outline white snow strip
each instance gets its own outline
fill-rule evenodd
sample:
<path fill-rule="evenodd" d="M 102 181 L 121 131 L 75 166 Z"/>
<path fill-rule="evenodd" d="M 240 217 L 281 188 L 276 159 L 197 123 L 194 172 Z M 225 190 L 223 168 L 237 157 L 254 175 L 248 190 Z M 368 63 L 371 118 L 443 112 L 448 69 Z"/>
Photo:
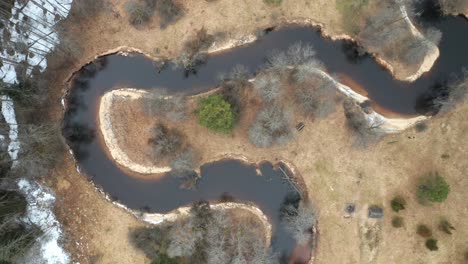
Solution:
<path fill-rule="evenodd" d="M 18 152 L 20 148 L 20 143 L 18 139 L 18 127 L 16 119 L 13 100 L 9 97 L 4 94 L 1 98 L 2 103 L 1 107 L 1 111 L 3 115 L 5 121 L 9 127 L 9 137 L 10 141 L 8 147 L 8 153 L 10 157 L 13 162 L 12 167 L 16 166 L 17 162 Z"/>
<path fill-rule="evenodd" d="M 29 222 L 38 226 L 44 233 L 26 256 L 26 259 L 31 263 L 64 264 L 70 263 L 70 258 L 68 254 L 61 246 L 58 242 L 62 235 L 61 227 L 53 211 L 55 197 L 51 191 L 41 186 L 37 183 L 26 179 L 22 179 L 18 181 L 18 186 L 20 190 L 25 196 L 28 203 L 27 209 L 27 213 L 23 220 Z"/>

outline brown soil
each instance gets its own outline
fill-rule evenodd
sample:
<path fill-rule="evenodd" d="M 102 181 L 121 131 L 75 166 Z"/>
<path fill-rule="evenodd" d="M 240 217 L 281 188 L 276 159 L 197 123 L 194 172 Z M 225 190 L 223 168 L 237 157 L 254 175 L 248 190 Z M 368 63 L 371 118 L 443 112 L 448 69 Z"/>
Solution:
<path fill-rule="evenodd" d="M 363 243 L 367 243 L 359 233 L 366 220 L 366 205 L 379 203 L 385 207 L 385 216 L 382 220 L 381 236 L 374 263 L 462 263 L 468 235 L 468 229 L 463 227 L 468 215 L 466 204 L 468 183 L 465 175 L 468 168 L 466 160 L 468 133 L 468 104 L 458 110 L 429 122 L 430 130 L 424 133 L 417 133 L 412 130 L 386 138 L 380 143 L 365 150 L 353 149 L 350 137 L 346 129 L 342 111 L 337 112 L 328 119 L 314 122 L 305 120 L 306 126 L 286 147 L 277 147 L 266 150 L 254 148 L 240 136 L 248 132 L 238 130 L 232 138 L 212 133 L 192 122 L 194 133 L 190 133 L 191 138 L 211 137 L 202 146 L 220 154 L 226 151 L 247 155 L 252 161 L 266 159 L 272 161 L 283 159 L 293 162 L 303 176 L 319 214 L 319 228 L 321 235 L 316 254 L 316 263 L 362 263 L 366 251 L 360 249 Z M 221 0 L 213 2 L 194 0 L 183 1 L 185 16 L 175 24 L 161 31 L 155 19 L 148 27 L 137 29 L 129 26 L 124 10 L 125 1 L 110 0 L 110 7 L 91 19 L 74 20 L 70 19 L 64 24 L 67 34 L 81 42 L 82 50 L 78 60 L 65 64 L 60 55 L 51 55 L 47 76 L 50 82 L 48 115 L 50 119 L 59 122 L 63 116 L 60 100 L 67 79 L 73 71 L 99 54 L 123 45 L 138 48 L 148 53 L 171 57 L 176 56 L 182 47 L 182 41 L 204 26 L 209 33 L 228 32 L 227 38 L 241 37 L 269 26 L 281 24 L 285 20 L 311 20 L 323 24 L 327 32 L 333 35 L 343 33 L 340 16 L 335 7 L 334 1 L 322 0 L 313 1 L 283 0 L 282 7 L 267 7 L 262 0 L 238 1 Z M 67 234 L 66 247 L 72 254 L 73 260 L 82 263 L 149 263 L 142 252 L 132 247 L 128 239 L 128 230 L 142 224 L 123 210 L 103 199 L 103 195 L 97 192 L 92 184 L 76 171 L 74 162 L 68 153 L 64 153 L 65 160 L 55 168 L 48 180 L 57 192 L 56 212 Z M 441 171 L 452 186 L 452 191 L 445 203 L 429 207 L 419 206 L 414 198 L 414 186 L 416 178 L 422 173 L 435 169 Z M 436 231 L 440 249 L 436 252 L 430 252 L 424 248 L 424 241 L 414 234 L 418 223 L 429 224 L 435 231 L 438 219 L 444 215 L 457 229 L 451 237 Z M 388 203 L 395 194 L 403 194 L 407 199 L 409 208 L 399 213 L 405 218 L 406 228 L 394 229 L 390 224 L 392 213 Z M 343 218 L 344 203 L 356 201 L 358 212 L 354 218 L 347 219 Z M 445 153 L 449 158 L 440 158 Z"/>

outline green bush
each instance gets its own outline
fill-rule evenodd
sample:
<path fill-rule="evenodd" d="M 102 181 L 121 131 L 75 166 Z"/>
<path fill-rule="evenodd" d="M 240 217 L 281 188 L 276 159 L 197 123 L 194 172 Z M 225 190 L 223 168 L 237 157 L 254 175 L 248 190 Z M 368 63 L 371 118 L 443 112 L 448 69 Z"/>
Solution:
<path fill-rule="evenodd" d="M 398 228 L 402 227 L 404 226 L 404 222 L 402 217 L 398 216 L 394 216 L 392 219 L 392 223 L 391 221 L 393 227 Z"/>
<path fill-rule="evenodd" d="M 178 264 L 181 262 L 175 258 L 171 258 L 165 254 L 160 254 L 158 257 L 151 261 L 151 264 Z"/>
<path fill-rule="evenodd" d="M 429 227 L 428 227 L 425 225 L 421 224 L 417 226 L 417 234 L 423 237 L 427 238 L 432 236 L 432 232 Z"/>
<path fill-rule="evenodd" d="M 398 212 L 401 210 L 404 210 L 406 205 L 406 202 L 404 198 L 400 196 L 398 196 L 391 200 L 391 206 L 393 210 L 393 211 Z"/>
<path fill-rule="evenodd" d="M 275 6 L 281 5 L 282 1 L 283 0 L 264 0 L 265 3 L 269 5 L 277 5 Z"/>
<path fill-rule="evenodd" d="M 207 97 L 200 100 L 197 112 L 199 120 L 199 123 L 203 126 L 218 132 L 229 133 L 233 130 L 235 121 L 235 114 L 231 105 L 226 101 L 225 101 L 221 95 L 211 95 Z"/>
<path fill-rule="evenodd" d="M 427 201 L 432 202 L 443 202 L 447 197 L 450 191 L 450 187 L 449 185 L 442 176 L 440 176 L 438 172 L 434 172 L 426 175 L 421 178 L 418 186 L 417 195 L 419 201 L 423 204 L 427 202 Z"/>
<path fill-rule="evenodd" d="M 427 248 L 431 251 L 437 251 L 438 249 L 437 242 L 439 242 L 435 239 L 431 239 L 433 238 L 429 239 L 428 239 L 425 244 Z"/>
<path fill-rule="evenodd" d="M 456 230 L 455 229 L 448 220 L 444 219 L 439 223 L 439 229 L 444 232 L 451 235 L 452 234 L 452 230 Z"/>

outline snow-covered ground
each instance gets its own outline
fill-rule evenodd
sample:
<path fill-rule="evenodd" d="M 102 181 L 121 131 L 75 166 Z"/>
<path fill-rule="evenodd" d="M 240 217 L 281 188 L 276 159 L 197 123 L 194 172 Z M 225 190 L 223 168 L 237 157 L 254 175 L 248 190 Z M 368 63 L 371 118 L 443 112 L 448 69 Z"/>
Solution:
<path fill-rule="evenodd" d="M 4 42 L 4 51 L 0 53 L 3 64 L 0 68 L 0 79 L 7 83 L 13 83 L 17 81 L 15 67 L 16 63 L 27 61 L 28 66 L 27 73 L 29 74 L 33 68 L 37 66 L 43 71 L 47 66 L 46 56 L 55 46 L 59 41 L 54 26 L 58 20 L 67 16 L 73 0 L 30 0 L 21 5 L 17 0 L 12 9 L 12 16 L 0 31 L 1 36 L 5 36 L 5 29 L 11 34 L 10 42 Z M 22 221 L 36 225 L 44 232 L 25 258 L 25 262 L 37 264 L 65 264 L 70 263 L 70 256 L 59 244 L 62 234 L 61 226 L 53 212 L 55 197 L 52 192 L 34 181 L 27 179 L 20 179 L 17 186 L 25 196 L 28 203 L 26 215 Z M 18 124 L 16 118 L 13 99 L 5 95 L 1 95 L 1 113 L 9 128 L 9 135 L 0 135 L 0 141 L 8 143 L 8 153 L 13 161 L 13 167 L 17 164 L 18 153 L 21 145 L 18 139 Z M 17 49 L 19 43 L 27 44 L 28 54 L 22 54 L 17 51 L 12 52 L 12 48 Z M 35 55 L 27 55 L 33 53 Z"/>
<path fill-rule="evenodd" d="M 3 115 L 5 121 L 9 127 L 9 134 L 8 153 L 10 157 L 13 162 L 13 168 L 17 163 L 17 159 L 18 153 L 20 146 L 18 139 L 18 126 L 16 121 L 16 117 L 14 108 L 14 104 L 10 97 L 3 95 L 1 97 L 1 111 Z"/>
<path fill-rule="evenodd" d="M 12 7 L 12 16 L 8 23 L 4 23 L 4 27 L 0 31 L 0 35 L 5 36 L 3 31 L 7 30 L 11 34 L 10 41 L 4 44 L 4 48 L 0 55 L 4 64 L 0 69 L 0 79 L 7 83 L 12 83 L 16 81 L 17 77 L 15 70 L 15 64 L 19 62 L 27 61 L 28 65 L 28 74 L 37 65 L 42 71 L 48 66 L 45 57 L 55 46 L 59 41 L 54 25 L 61 19 L 65 18 L 68 14 L 71 4 L 73 0 L 30 0 L 28 1 L 16 1 L 14 7 Z M 34 52 L 34 55 L 22 54 L 18 51 L 11 52 L 18 46 L 23 46 L 26 44 L 30 54 Z M 26 5 L 19 2 L 26 2 Z"/>
<path fill-rule="evenodd" d="M 28 263 L 61 264 L 69 263 L 70 259 L 68 253 L 58 244 L 62 234 L 61 227 L 53 211 L 55 198 L 51 190 L 45 188 L 33 181 L 25 179 L 18 180 L 18 186 L 20 190 L 25 196 L 28 203 L 26 216 L 24 217 L 24 221 L 37 225 L 44 233 L 26 256 L 25 258 Z"/>

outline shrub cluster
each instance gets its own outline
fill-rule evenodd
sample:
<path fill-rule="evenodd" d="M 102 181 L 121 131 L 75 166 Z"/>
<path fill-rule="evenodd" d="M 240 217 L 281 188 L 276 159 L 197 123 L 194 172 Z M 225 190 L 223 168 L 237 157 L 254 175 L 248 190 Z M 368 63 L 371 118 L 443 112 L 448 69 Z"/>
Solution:
<path fill-rule="evenodd" d="M 315 58 L 316 53 L 312 46 L 301 42 L 297 42 L 290 46 L 287 50 L 283 52 L 275 51 L 267 58 L 266 68 L 279 72 L 283 72 L 306 64 L 317 67 L 322 64 Z"/>
<path fill-rule="evenodd" d="M 404 221 L 402 217 L 398 216 L 395 216 L 393 217 L 391 222 L 393 227 L 398 228 L 400 228 L 404 226 Z"/>
<path fill-rule="evenodd" d="M 17 263 L 22 256 L 26 253 L 33 244 L 35 240 L 40 234 L 40 230 L 35 226 L 24 223 L 21 219 L 23 217 L 26 210 L 26 200 L 19 192 L 0 190 L 0 263 Z"/>
<path fill-rule="evenodd" d="M 433 238 L 426 240 L 425 246 L 431 251 L 437 251 L 438 249 L 437 242 L 439 242 L 435 239 L 431 239 Z"/>
<path fill-rule="evenodd" d="M 169 157 L 173 157 L 179 152 L 183 145 L 183 140 L 182 136 L 178 130 L 174 129 L 167 128 L 167 127 L 160 123 L 154 127 L 152 132 L 153 136 L 147 142 L 152 146 L 153 153 L 153 157 L 157 159 L 167 158 Z"/>
<path fill-rule="evenodd" d="M 281 93 L 281 80 L 278 75 L 272 72 L 266 72 L 256 77 L 254 84 L 254 88 L 257 94 L 261 97 L 263 101 L 269 103 L 276 100 L 280 97 Z"/>
<path fill-rule="evenodd" d="M 178 20 L 183 14 L 182 8 L 175 4 L 173 0 L 146 0 L 143 2 L 132 0 L 126 4 L 126 10 L 129 16 L 129 21 L 132 25 L 137 26 L 143 25 L 149 22 L 155 11 L 158 13 L 160 20 L 160 27 L 163 28 L 167 27 L 170 24 Z"/>
<path fill-rule="evenodd" d="M 139 26 L 144 24 L 148 22 L 151 18 L 153 14 L 153 12 L 150 7 L 149 8 L 147 4 L 132 0 L 132 1 L 128 2 L 126 6 L 126 10 L 129 17 L 129 21 L 132 25 L 136 26 Z"/>
<path fill-rule="evenodd" d="M 430 172 L 419 179 L 419 183 L 417 191 L 417 195 L 418 199 L 422 204 L 426 204 L 428 202 L 439 202 L 437 203 L 443 202 L 447 198 L 450 191 L 450 186 L 441 175 L 437 172 Z"/>
<path fill-rule="evenodd" d="M 177 67 L 181 67 L 185 69 L 187 74 L 196 73 L 196 67 L 204 63 L 207 55 L 206 52 L 211 45 L 214 41 L 215 37 L 212 35 L 207 33 L 206 29 L 202 28 L 196 32 L 196 34 L 186 41 L 184 45 L 184 49 L 179 57 L 174 60 L 174 65 Z"/>
<path fill-rule="evenodd" d="M 343 104 L 343 106 L 348 127 L 350 128 L 353 133 L 355 137 L 355 141 L 356 145 L 361 146 L 367 146 L 372 143 L 377 141 L 381 138 L 383 134 L 380 130 L 380 126 L 383 125 L 381 121 L 376 119 L 368 120 L 360 106 L 355 103 L 352 99 L 346 99 Z"/>
<path fill-rule="evenodd" d="M 142 249 L 148 257 L 156 263 L 206 263 L 210 264 L 229 263 L 275 263 L 275 259 L 270 250 L 265 244 L 262 223 L 255 219 L 250 220 L 243 217 L 239 218 L 234 212 L 224 210 L 213 211 L 207 202 L 194 203 L 188 217 L 181 217 L 174 222 L 148 228 L 139 228 L 131 232 L 131 240 L 136 247 Z"/>
<path fill-rule="evenodd" d="M 242 107 L 244 103 L 244 94 L 245 88 L 249 86 L 248 77 L 248 72 L 246 68 L 241 65 L 236 65 L 232 70 L 227 76 L 222 76 L 221 79 L 220 90 L 223 97 L 232 107 L 235 114 L 238 116 Z"/>
<path fill-rule="evenodd" d="M 401 210 L 404 210 L 406 205 L 406 201 L 403 197 L 399 196 L 398 196 L 391 200 L 391 206 L 393 210 L 393 211 L 398 212 Z"/>
<path fill-rule="evenodd" d="M 283 0 L 264 0 L 265 3 L 269 5 L 273 5 L 277 6 L 281 5 L 282 1 Z"/>
<path fill-rule="evenodd" d="M 421 224 L 417 226 L 417 234 L 423 237 L 427 238 L 432 236 L 432 232 L 430 228 L 428 226 Z"/>
<path fill-rule="evenodd" d="M 183 15 L 183 11 L 181 7 L 174 2 L 174 0 L 145 0 L 148 6 L 154 10 L 156 10 L 160 18 L 160 28 L 164 28 L 178 20 Z"/>
<path fill-rule="evenodd" d="M 316 223 L 316 214 L 312 206 L 308 204 L 301 200 L 297 205 L 289 205 L 283 209 L 283 213 L 282 220 L 284 223 L 286 230 L 291 233 L 298 244 L 304 245 L 312 243 L 313 233 L 313 228 Z"/>
<path fill-rule="evenodd" d="M 454 226 L 447 220 L 446 219 L 442 219 L 439 224 L 439 229 L 444 232 L 450 235 L 451 235 L 453 230 L 455 230 Z"/>
<path fill-rule="evenodd" d="M 299 108 L 301 112 L 307 116 L 318 118 L 325 118 L 336 110 L 336 102 L 339 98 L 337 94 L 335 84 L 331 81 L 316 73 L 311 73 L 307 74 L 307 77 L 300 73 L 305 71 L 299 68 L 293 76 L 297 79 L 297 87 L 294 94 L 296 104 Z"/>

